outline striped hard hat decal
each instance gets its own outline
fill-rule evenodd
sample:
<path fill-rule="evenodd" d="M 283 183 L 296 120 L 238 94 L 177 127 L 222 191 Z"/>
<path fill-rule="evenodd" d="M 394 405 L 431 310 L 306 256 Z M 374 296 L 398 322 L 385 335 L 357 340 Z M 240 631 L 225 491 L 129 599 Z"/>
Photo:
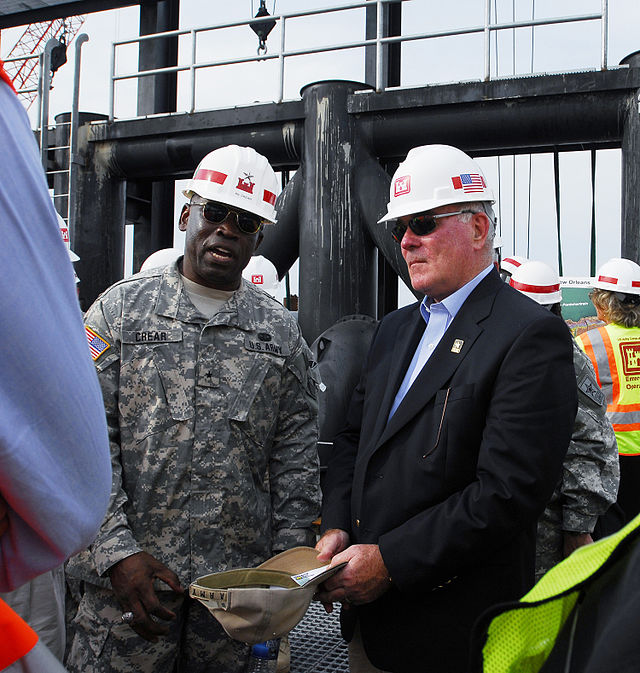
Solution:
<path fill-rule="evenodd" d="M 510 280 L 510 285 L 516 289 L 522 292 L 526 292 L 544 294 L 550 294 L 559 291 L 560 287 L 559 284 L 547 285 L 542 286 L 526 284 L 517 281 L 513 281 L 513 276 Z"/>
<path fill-rule="evenodd" d="M 207 181 L 223 185 L 228 175 L 221 172 L 213 170 L 207 169 L 198 169 L 195 174 L 193 179 L 197 180 Z"/>

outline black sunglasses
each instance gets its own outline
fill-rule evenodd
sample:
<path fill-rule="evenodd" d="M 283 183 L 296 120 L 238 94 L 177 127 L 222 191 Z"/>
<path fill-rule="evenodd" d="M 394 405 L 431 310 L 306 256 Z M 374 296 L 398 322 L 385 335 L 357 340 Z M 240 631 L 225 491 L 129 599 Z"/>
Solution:
<path fill-rule="evenodd" d="M 225 205 L 217 202 L 208 201 L 204 203 L 191 203 L 191 207 L 203 207 L 203 217 L 210 223 L 215 224 L 219 224 L 226 220 L 231 213 L 235 214 L 236 226 L 241 232 L 248 235 L 252 235 L 258 233 L 262 227 L 263 223 L 260 217 L 254 214 L 239 211 L 232 209 Z"/>
<path fill-rule="evenodd" d="M 436 228 L 439 219 L 467 213 L 473 213 L 476 211 L 464 210 L 459 211 L 449 212 L 441 214 L 432 215 L 424 214 L 419 214 L 412 217 L 405 223 L 397 222 L 391 231 L 393 239 L 400 244 L 408 226 L 412 232 L 419 236 L 425 236 L 432 233 Z"/>

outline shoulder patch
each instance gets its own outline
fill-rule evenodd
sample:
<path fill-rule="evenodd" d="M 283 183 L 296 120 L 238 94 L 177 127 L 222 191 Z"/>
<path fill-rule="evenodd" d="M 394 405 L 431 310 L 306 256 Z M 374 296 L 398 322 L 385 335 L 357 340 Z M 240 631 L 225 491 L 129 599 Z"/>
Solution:
<path fill-rule="evenodd" d="M 600 406 L 604 405 L 605 401 L 605 395 L 597 384 L 588 374 L 584 374 L 578 382 L 578 389 Z"/>
<path fill-rule="evenodd" d="M 109 343 L 89 327 L 85 325 L 85 330 L 87 338 L 88 344 L 92 359 L 95 362 L 105 351 L 111 347 Z"/>

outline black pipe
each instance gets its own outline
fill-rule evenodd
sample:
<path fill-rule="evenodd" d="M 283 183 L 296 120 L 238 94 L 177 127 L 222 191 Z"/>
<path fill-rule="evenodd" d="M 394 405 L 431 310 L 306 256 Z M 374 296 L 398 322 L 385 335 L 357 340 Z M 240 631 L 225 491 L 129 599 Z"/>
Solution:
<path fill-rule="evenodd" d="M 289 181 L 278 197 L 276 203 L 276 211 L 277 223 L 273 226 L 265 226 L 264 231 L 264 237 L 258 252 L 273 263 L 278 273 L 278 278 L 282 279 L 299 257 L 299 205 L 303 184 L 302 173 L 298 171 Z"/>
<path fill-rule="evenodd" d="M 364 88 L 364 84 L 342 81 L 329 81 L 311 84 L 301 90 L 305 106 L 304 149 L 301 167 L 304 185 L 299 206 L 300 220 L 300 242 L 299 321 L 306 339 L 310 343 L 329 326 L 345 315 L 355 313 L 376 316 L 376 261 L 373 243 L 367 234 L 355 180 L 366 152 L 356 131 L 355 120 L 346 110 L 346 98 L 354 91 Z"/>
<path fill-rule="evenodd" d="M 626 89 L 604 92 L 531 98 L 429 106 L 381 111 L 359 115 L 357 123 L 361 131 L 369 140 L 374 154 L 383 158 L 402 160 L 411 148 L 419 145 L 437 143 L 450 144 L 473 154 L 496 155 L 518 151 L 526 152 L 547 151 L 556 146 L 619 146 L 623 133 L 624 109 L 629 93 Z"/>
<path fill-rule="evenodd" d="M 231 144 L 253 147 L 257 151 L 267 157 L 274 167 L 287 166 L 297 162 L 297 156 L 292 155 L 292 148 L 298 148 L 302 141 L 303 121 L 267 124 L 260 124 L 258 128 L 252 127 L 232 127 L 201 130 L 184 136 L 129 138 L 125 141 L 115 140 L 108 140 L 100 142 L 108 156 L 107 167 L 110 173 L 116 177 L 131 179 L 162 179 L 166 178 L 181 179 L 191 177 L 194 169 L 202 158 L 212 150 Z"/>

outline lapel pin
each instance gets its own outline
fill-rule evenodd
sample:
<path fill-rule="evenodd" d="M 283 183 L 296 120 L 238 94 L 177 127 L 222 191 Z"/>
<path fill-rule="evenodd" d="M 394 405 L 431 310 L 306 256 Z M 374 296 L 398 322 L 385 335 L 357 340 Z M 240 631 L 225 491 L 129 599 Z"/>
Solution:
<path fill-rule="evenodd" d="M 451 348 L 451 352 L 454 353 L 458 354 L 461 352 L 464 342 L 464 340 L 460 339 L 455 339 Z"/>

